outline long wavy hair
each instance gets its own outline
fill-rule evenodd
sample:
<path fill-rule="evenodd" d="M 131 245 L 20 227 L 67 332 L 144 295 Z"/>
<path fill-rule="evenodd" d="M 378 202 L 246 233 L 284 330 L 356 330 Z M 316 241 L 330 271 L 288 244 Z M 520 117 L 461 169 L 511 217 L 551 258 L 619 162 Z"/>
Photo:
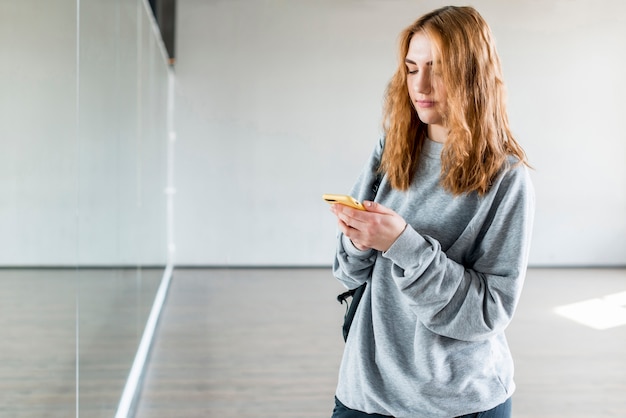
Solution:
<path fill-rule="evenodd" d="M 401 190 L 407 190 L 416 171 L 421 148 L 427 133 L 427 125 L 421 122 L 411 101 L 407 85 L 407 68 L 404 61 L 413 35 L 420 32 L 428 36 L 433 46 L 433 71 L 440 74 L 448 96 L 442 117 L 449 134 L 442 150 L 441 182 L 443 187 L 455 195 L 474 192 L 484 195 L 510 156 L 514 156 L 520 163 L 528 165 L 524 151 L 514 138 L 510 129 L 506 107 L 506 94 L 500 62 L 490 28 L 475 8 L 447 6 L 424 15 L 400 34 L 398 67 L 386 90 L 383 112 L 383 127 L 386 139 L 381 168 L 387 175 L 392 187 Z"/>

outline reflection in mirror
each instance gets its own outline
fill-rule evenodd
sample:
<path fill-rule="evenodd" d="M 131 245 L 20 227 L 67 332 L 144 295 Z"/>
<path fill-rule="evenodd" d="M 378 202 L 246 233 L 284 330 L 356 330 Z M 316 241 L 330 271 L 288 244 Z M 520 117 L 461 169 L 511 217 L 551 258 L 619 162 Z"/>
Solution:
<path fill-rule="evenodd" d="M 0 416 L 33 417 L 114 416 L 167 263 L 166 201 L 168 136 L 167 122 L 168 80 L 171 71 L 145 0 L 66 0 L 42 3 L 34 0 L 1 3 L 0 25 L 5 36 L 0 40 L 5 60 L 0 76 L 2 83 L 0 138 L 0 182 L 5 193 L 0 209 L 0 348 L 3 360 L 0 364 Z"/>
<path fill-rule="evenodd" d="M 71 417 L 76 409 L 76 312 L 77 279 L 76 264 L 77 233 L 76 84 L 76 2 L 64 1 L 43 4 L 32 0 L 22 0 L 18 2 L 3 1 L 0 6 L 0 48 L 3 52 L 3 64 L 0 68 L 0 82 L 2 86 L 0 97 L 0 180 L 3 193 L 0 211 L 0 351 L 2 358 L 0 362 L 0 416 L 25 417 L 43 416 L 44 412 L 53 417 Z"/>
<path fill-rule="evenodd" d="M 79 326 L 79 372 L 78 387 L 79 403 L 78 408 L 80 416 L 90 417 L 95 416 L 114 416 L 141 337 L 162 275 L 163 269 L 138 268 L 124 269 L 97 269 L 81 268 L 78 274 L 80 279 Z"/>
<path fill-rule="evenodd" d="M 44 413 L 51 417 L 74 417 L 76 401 L 76 356 L 76 269 L 11 269 L 3 268 L 0 272 L 0 351 L 2 358 L 0 365 L 0 381 L 2 385 L 0 392 L 0 417 L 41 417 Z"/>

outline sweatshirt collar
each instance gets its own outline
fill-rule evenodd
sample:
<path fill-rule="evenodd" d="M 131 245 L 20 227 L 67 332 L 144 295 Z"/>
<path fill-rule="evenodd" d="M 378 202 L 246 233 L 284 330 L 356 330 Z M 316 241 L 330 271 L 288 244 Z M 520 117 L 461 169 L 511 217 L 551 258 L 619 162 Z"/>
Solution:
<path fill-rule="evenodd" d="M 429 138 L 425 138 L 422 147 L 422 154 L 430 158 L 440 159 L 441 155 L 441 152 L 443 148 L 444 144 L 430 140 Z"/>

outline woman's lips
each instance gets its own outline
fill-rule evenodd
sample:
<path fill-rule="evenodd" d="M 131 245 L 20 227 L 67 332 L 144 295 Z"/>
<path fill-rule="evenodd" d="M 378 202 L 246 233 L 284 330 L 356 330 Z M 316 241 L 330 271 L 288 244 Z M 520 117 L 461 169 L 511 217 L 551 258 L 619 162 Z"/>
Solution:
<path fill-rule="evenodd" d="M 435 102 L 434 101 L 424 100 L 416 100 L 418 107 L 423 108 L 430 108 L 435 106 Z"/>

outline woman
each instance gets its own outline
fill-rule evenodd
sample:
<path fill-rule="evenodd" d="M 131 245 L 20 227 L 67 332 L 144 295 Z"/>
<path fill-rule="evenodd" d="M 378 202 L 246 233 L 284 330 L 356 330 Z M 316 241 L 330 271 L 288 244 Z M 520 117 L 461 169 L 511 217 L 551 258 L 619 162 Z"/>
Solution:
<path fill-rule="evenodd" d="M 384 113 L 385 138 L 379 143 L 351 192 L 357 199 L 369 199 L 378 173 L 384 174 L 374 200 L 365 200 L 366 212 L 335 204 L 331 208 L 338 220 L 339 236 L 333 274 L 349 289 L 368 283 L 347 339 L 340 370 L 333 418 L 366 416 L 421 417 L 510 417 L 513 390 L 513 363 L 504 332 L 513 315 L 520 296 L 526 271 L 534 207 L 534 196 L 524 152 L 511 134 L 505 104 L 505 93 L 500 64 L 491 31 L 477 11 L 469 7 L 444 7 L 421 17 L 401 34 L 399 66 L 387 89 Z"/>

